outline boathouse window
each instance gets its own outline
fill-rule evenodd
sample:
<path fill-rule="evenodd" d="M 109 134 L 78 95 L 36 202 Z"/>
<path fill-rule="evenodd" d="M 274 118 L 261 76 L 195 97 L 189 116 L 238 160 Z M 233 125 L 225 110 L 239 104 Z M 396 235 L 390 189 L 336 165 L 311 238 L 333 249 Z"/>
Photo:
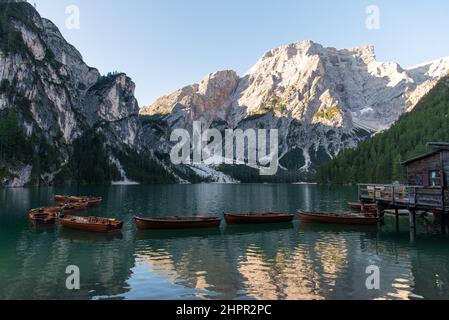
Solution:
<path fill-rule="evenodd" d="M 439 171 L 435 170 L 431 170 L 430 172 L 429 170 L 429 186 L 432 187 L 439 187 L 441 186 L 441 182 L 440 175 Z"/>

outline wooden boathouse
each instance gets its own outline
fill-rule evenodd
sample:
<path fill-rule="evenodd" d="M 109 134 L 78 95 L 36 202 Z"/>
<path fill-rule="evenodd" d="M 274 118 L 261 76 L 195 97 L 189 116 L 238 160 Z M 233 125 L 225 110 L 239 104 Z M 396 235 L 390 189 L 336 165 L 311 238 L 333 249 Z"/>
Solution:
<path fill-rule="evenodd" d="M 388 185 L 370 184 L 360 184 L 358 187 L 358 195 L 361 203 L 376 203 L 378 206 L 378 212 L 379 218 L 382 218 L 386 209 L 394 209 L 396 213 L 397 228 L 399 221 L 399 215 L 398 210 L 403 209 L 408 209 L 410 213 L 410 225 L 414 230 L 416 227 L 416 213 L 420 211 L 431 212 L 441 215 L 442 221 L 442 230 L 445 231 L 445 217 L 449 212 L 449 143 L 428 143 L 429 153 L 420 156 L 401 163 L 406 169 L 406 178 L 407 184 L 403 185 L 397 184 Z"/>

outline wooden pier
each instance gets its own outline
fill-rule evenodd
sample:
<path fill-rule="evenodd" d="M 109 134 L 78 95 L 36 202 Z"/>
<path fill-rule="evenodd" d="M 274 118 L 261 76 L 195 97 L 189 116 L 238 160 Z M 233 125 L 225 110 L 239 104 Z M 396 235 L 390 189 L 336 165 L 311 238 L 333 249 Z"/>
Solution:
<path fill-rule="evenodd" d="M 444 196 L 441 190 L 436 188 L 429 189 L 422 186 L 396 185 L 360 184 L 358 193 L 360 201 L 363 203 L 375 203 L 391 209 L 400 209 L 438 211 L 447 211 Z"/>
<path fill-rule="evenodd" d="M 399 210 L 406 209 L 410 212 L 409 217 L 411 229 L 416 229 L 416 216 L 417 212 L 431 212 L 441 215 L 442 221 L 442 232 L 446 232 L 446 217 L 449 213 L 449 172 L 449 143 L 429 143 L 428 146 L 431 150 L 429 153 L 401 163 L 406 167 L 408 184 L 404 185 L 396 184 L 360 184 L 358 187 L 358 196 L 361 203 L 375 203 L 378 207 L 378 217 L 383 218 L 385 210 L 390 209 L 395 209 L 396 217 L 397 230 L 399 227 Z"/>

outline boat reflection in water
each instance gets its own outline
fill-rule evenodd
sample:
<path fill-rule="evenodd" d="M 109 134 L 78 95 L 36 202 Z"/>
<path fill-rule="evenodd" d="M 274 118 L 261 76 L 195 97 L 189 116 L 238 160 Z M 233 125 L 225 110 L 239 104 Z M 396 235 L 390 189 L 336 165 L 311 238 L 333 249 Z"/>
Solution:
<path fill-rule="evenodd" d="M 95 243 L 98 242 L 106 242 L 116 240 L 123 240 L 123 234 L 119 232 L 111 233 L 97 233 L 82 231 L 75 230 L 64 228 L 60 228 L 59 234 L 59 238 L 71 241 L 82 241 Z"/>
<path fill-rule="evenodd" d="M 227 225 L 224 229 L 224 235 L 238 235 L 251 234 L 264 233 L 278 231 L 286 231 L 294 229 L 294 223 L 275 223 L 277 224 L 257 225 Z"/>
<path fill-rule="evenodd" d="M 176 232 L 164 230 L 136 230 L 136 240 L 140 241 L 149 240 L 149 241 L 158 239 L 161 240 L 179 239 L 188 238 L 201 238 L 211 236 L 220 236 L 222 232 L 219 228 L 209 228 L 205 229 L 184 229 L 176 230 Z"/>

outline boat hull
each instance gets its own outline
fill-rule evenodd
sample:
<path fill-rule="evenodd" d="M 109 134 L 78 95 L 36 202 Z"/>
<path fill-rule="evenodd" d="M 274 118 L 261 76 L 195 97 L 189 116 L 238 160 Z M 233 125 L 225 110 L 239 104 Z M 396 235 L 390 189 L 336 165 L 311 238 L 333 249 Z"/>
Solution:
<path fill-rule="evenodd" d="M 87 203 L 68 203 L 63 206 L 63 212 L 66 213 L 70 213 L 82 211 L 87 210 L 88 206 Z"/>
<path fill-rule="evenodd" d="M 102 200 L 98 199 L 96 200 L 88 200 L 87 203 L 87 207 L 91 207 L 89 208 L 95 207 L 99 207 L 101 204 Z"/>
<path fill-rule="evenodd" d="M 314 213 L 310 213 L 300 212 L 299 217 L 300 221 L 304 223 L 313 223 L 330 224 L 353 225 L 375 225 L 378 223 L 378 219 L 374 217 L 351 216 L 342 214 L 343 215 L 337 215 Z"/>
<path fill-rule="evenodd" d="M 57 212 L 44 209 L 33 209 L 35 210 L 31 210 L 28 214 L 29 218 L 33 224 L 40 225 L 50 225 L 55 224 L 57 215 L 58 214 Z"/>
<path fill-rule="evenodd" d="M 64 203 L 68 201 L 68 196 L 56 195 L 52 198 L 54 198 L 54 202 L 57 203 Z"/>
<path fill-rule="evenodd" d="M 63 206 L 55 205 L 56 206 L 51 206 L 43 208 L 45 211 L 53 213 L 58 214 L 63 211 Z"/>
<path fill-rule="evenodd" d="M 120 232 L 124 224 L 121 222 L 109 219 L 91 217 L 87 218 L 71 216 L 63 216 L 58 219 L 62 227 L 81 231 L 101 233 L 105 233 Z"/>
<path fill-rule="evenodd" d="M 361 203 L 348 203 L 348 204 L 351 209 L 352 210 L 356 212 L 361 212 L 363 211 L 372 213 L 376 213 L 377 211 L 377 205 L 375 204 L 365 204 L 364 203 L 363 208 Z"/>
<path fill-rule="evenodd" d="M 73 196 L 55 195 L 54 198 L 55 203 L 60 204 L 86 203 L 87 208 L 88 207 L 96 207 L 100 206 L 102 202 L 102 198 L 98 197 L 79 197 Z"/>
<path fill-rule="evenodd" d="M 217 218 L 197 218 L 185 219 L 178 220 L 174 218 L 170 219 L 166 219 L 162 218 L 158 219 L 144 218 L 135 217 L 134 219 L 136 224 L 136 227 L 140 230 L 160 230 L 165 229 L 165 230 L 188 229 L 198 229 L 213 228 L 217 228 L 221 225 L 221 220 Z"/>
<path fill-rule="evenodd" d="M 39 225 L 54 225 L 56 221 L 56 217 L 49 216 L 44 218 L 36 217 L 30 217 L 31 222 L 34 224 Z"/>
<path fill-rule="evenodd" d="M 288 223 L 293 221 L 294 215 L 288 214 L 259 214 L 225 214 L 225 219 L 226 223 L 230 225 L 247 224 L 263 224 L 284 223 Z"/>

